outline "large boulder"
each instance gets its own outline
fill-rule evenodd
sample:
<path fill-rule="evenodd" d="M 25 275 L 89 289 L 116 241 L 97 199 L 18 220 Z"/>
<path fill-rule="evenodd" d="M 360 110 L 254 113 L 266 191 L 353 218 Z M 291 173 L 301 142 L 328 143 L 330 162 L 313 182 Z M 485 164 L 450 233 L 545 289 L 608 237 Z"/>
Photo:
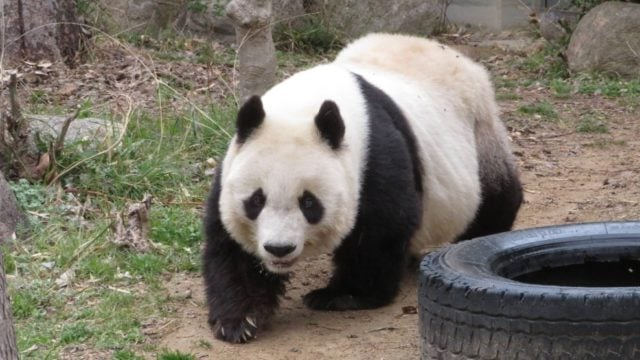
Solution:
<path fill-rule="evenodd" d="M 205 37 L 224 43 L 233 43 L 235 39 L 235 29 L 232 22 L 225 14 L 225 9 L 230 0 L 180 0 L 176 1 L 154 0 L 100 0 L 106 6 L 102 6 L 107 12 L 108 21 L 102 17 L 105 26 L 113 32 L 125 31 L 132 33 L 149 33 L 153 34 L 167 28 L 172 27 L 176 30 L 194 34 Z M 272 0 L 274 19 L 273 24 L 290 23 L 304 15 L 303 0 Z"/>
<path fill-rule="evenodd" d="M 433 34 L 441 24 L 444 11 L 442 0 L 409 0 L 397 1 L 375 0 L 315 0 L 312 7 L 317 9 L 326 25 L 339 31 L 349 38 L 355 38 L 369 32 L 381 31 L 423 35 Z"/>
<path fill-rule="evenodd" d="M 100 144 L 112 137 L 117 137 L 123 129 L 119 124 L 108 120 L 97 118 L 81 118 L 71 122 L 65 135 L 65 145 L 80 141 L 87 141 L 93 144 Z M 52 115 L 27 115 L 26 118 L 31 127 L 31 132 L 30 141 L 33 148 L 37 148 L 37 139 L 48 142 L 56 140 L 61 132 L 67 117 Z"/>
<path fill-rule="evenodd" d="M 580 21 L 571 37 L 567 52 L 567 58 L 570 70 L 574 72 L 589 71 L 596 71 L 624 76 L 640 77 L 640 4 L 617 2 L 612 1 L 603 3 L 589 11 Z"/>
<path fill-rule="evenodd" d="M 0 244 L 4 243 L 10 239 L 18 226 L 23 220 L 23 216 L 18 209 L 14 194 L 6 181 L 2 172 L 0 170 Z"/>
<path fill-rule="evenodd" d="M 554 43 L 560 43 L 568 39 L 578 23 L 580 13 L 576 10 L 551 8 L 541 13 L 538 18 L 539 22 L 539 28 L 541 36 L 548 41 Z"/>
<path fill-rule="evenodd" d="M 434 32 L 442 22 L 444 7 L 442 0 L 408 0 L 396 1 L 374 0 L 272 0 L 273 24 L 290 27 L 305 26 L 304 21 L 298 21 L 312 17 L 319 17 L 322 24 L 342 34 L 347 38 L 354 38 L 366 33 L 375 31 L 396 32 L 426 35 Z M 171 26 L 178 30 L 205 36 L 224 43 L 234 40 L 234 29 L 224 10 L 231 0 L 180 0 L 176 1 L 154 0 L 99 0 L 106 6 L 100 6 L 107 11 L 106 17 L 100 17 L 111 32 L 123 31 L 145 33 L 154 33 Z"/>

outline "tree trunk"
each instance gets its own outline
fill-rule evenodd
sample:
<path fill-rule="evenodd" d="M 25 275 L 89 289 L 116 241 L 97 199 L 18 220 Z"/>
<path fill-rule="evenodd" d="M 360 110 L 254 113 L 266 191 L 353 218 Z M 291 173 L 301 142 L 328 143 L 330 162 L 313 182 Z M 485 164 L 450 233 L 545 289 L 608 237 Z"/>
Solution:
<path fill-rule="evenodd" d="M 236 36 L 238 45 L 239 73 L 239 95 L 242 103 L 253 95 L 261 95 L 273 85 L 275 81 L 276 60 L 274 43 L 272 37 L 271 17 L 272 11 L 272 0 L 233 0 L 226 7 L 227 16 L 231 18 L 236 29 Z"/>
<path fill-rule="evenodd" d="M 1 250 L 0 252 L 0 359 L 5 360 L 13 360 L 18 359 L 18 353 L 13 325 L 10 303 L 7 294 L 6 296 L 7 286 L 5 277 L 3 255 Z"/>
<path fill-rule="evenodd" d="M 0 27 L 0 39 L 4 39 L 5 46 L 4 63 L 15 64 L 22 60 L 38 61 L 42 60 L 55 61 L 63 60 L 68 66 L 73 66 L 76 61 L 81 42 L 81 28 L 77 23 L 75 0 L 0 0 L 2 7 L 0 16 L 4 16 L 5 22 L 4 28 Z"/>

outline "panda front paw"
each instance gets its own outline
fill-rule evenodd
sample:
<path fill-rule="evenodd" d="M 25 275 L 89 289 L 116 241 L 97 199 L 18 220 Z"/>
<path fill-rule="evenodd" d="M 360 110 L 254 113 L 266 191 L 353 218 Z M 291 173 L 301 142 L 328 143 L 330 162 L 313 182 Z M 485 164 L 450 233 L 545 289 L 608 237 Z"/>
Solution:
<path fill-rule="evenodd" d="M 335 290 L 328 288 L 323 288 L 314 290 L 305 295 L 303 299 L 305 305 L 310 308 L 316 310 L 322 310 L 339 311 L 361 309 L 361 307 L 357 298 L 351 295 L 337 292 Z"/>
<path fill-rule="evenodd" d="M 215 321 L 212 327 L 214 334 L 216 338 L 231 343 L 245 343 L 255 338 L 258 327 L 258 323 L 255 317 L 248 316 L 243 319 L 228 319 Z"/>
<path fill-rule="evenodd" d="M 389 304 L 394 297 L 387 294 L 374 294 L 367 296 L 358 296 L 350 294 L 347 290 L 341 289 L 337 289 L 330 287 L 314 290 L 305 295 L 303 299 L 305 305 L 310 308 L 316 310 L 343 311 L 350 310 L 373 309 Z"/>

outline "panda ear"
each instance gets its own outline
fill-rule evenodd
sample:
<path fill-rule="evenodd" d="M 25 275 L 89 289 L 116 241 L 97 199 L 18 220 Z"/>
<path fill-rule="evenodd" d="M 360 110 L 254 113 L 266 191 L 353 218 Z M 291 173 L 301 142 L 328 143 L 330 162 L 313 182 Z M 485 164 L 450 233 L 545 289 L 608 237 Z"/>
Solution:
<path fill-rule="evenodd" d="M 254 95 L 245 102 L 238 111 L 236 126 L 237 142 L 241 144 L 244 143 L 254 130 L 260 126 L 264 119 L 265 114 L 261 100 L 259 96 Z"/>
<path fill-rule="evenodd" d="M 332 149 L 336 150 L 341 146 L 345 131 L 345 126 L 339 111 L 338 107 L 334 101 L 326 100 L 322 104 L 318 113 L 315 118 L 315 123 L 322 138 L 330 145 Z"/>

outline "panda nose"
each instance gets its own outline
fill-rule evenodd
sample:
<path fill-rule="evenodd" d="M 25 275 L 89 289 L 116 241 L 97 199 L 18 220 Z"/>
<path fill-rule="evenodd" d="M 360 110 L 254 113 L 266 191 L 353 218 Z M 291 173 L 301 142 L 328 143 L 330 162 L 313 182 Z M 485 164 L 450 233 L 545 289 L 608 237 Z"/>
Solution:
<path fill-rule="evenodd" d="M 296 246 L 292 245 L 264 245 L 265 250 L 274 255 L 277 257 L 283 257 L 289 254 L 295 250 Z"/>

